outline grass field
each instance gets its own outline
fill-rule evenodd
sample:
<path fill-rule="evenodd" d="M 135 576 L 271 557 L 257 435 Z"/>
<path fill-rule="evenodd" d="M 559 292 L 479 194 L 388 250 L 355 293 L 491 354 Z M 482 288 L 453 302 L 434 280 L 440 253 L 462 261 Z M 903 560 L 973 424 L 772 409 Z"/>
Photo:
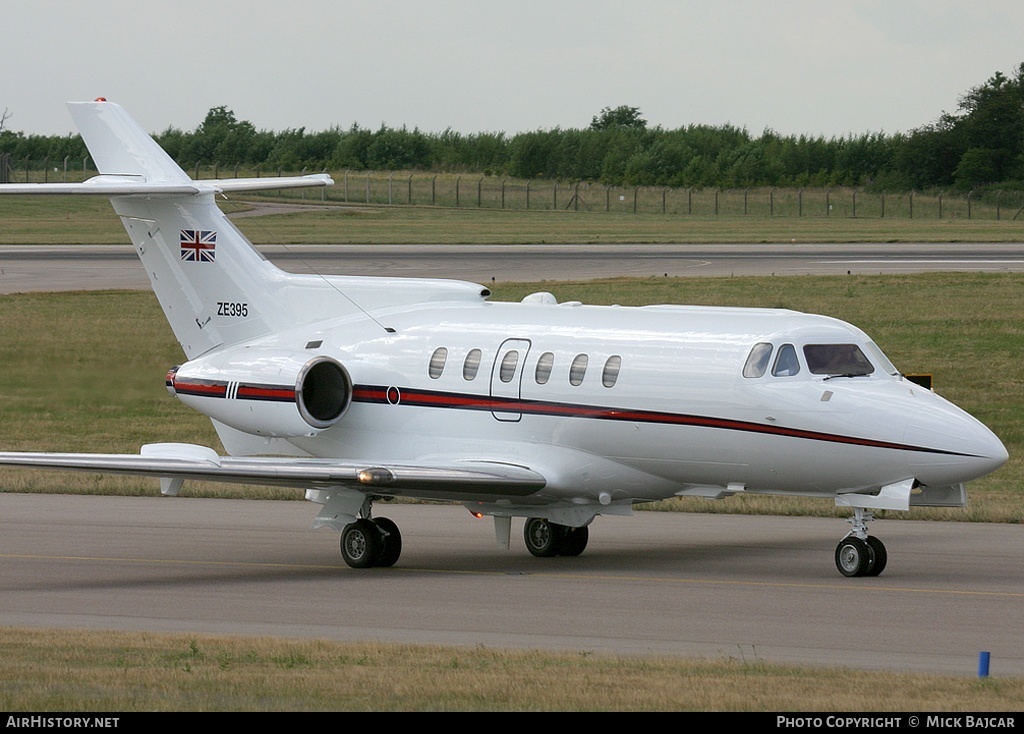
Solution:
<path fill-rule="evenodd" d="M 755 652 L 728 654 L 714 661 L 650 657 L 620 657 L 574 652 L 513 651 L 478 647 L 463 648 L 185 635 L 0 629 L 0 710 L 43 712 L 224 711 L 612 711 L 881 712 L 1015 712 L 1024 698 L 1024 679 L 983 679 L 769 665 L 758 660 Z"/>
<path fill-rule="evenodd" d="M 1024 220 L 968 219 L 961 217 L 930 219 L 844 217 L 699 216 L 592 212 L 438 208 L 426 206 L 370 206 L 309 201 L 312 210 L 245 218 L 238 224 L 255 244 L 443 244 L 602 243 L 945 242 L 1024 242 Z M 0 197 L 0 244 L 128 244 L 126 233 L 105 199 L 98 197 Z M 248 210 L 250 204 L 226 202 L 221 205 L 228 213 Z"/>

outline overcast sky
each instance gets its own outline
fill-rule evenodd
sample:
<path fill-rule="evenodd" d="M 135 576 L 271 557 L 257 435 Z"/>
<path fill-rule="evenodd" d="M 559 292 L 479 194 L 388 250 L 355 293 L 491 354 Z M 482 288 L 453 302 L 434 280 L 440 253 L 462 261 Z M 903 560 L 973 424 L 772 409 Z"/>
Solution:
<path fill-rule="evenodd" d="M 449 128 L 463 133 L 586 127 L 603 107 L 637 106 L 649 124 L 673 129 L 691 124 L 736 125 L 758 135 L 768 127 L 782 134 L 838 136 L 908 131 L 956 109 L 960 95 L 1000 71 L 1009 76 L 1024 59 L 1024 3 L 1019 0 L 718 0 L 272 0 L 0 0 L 3 62 L 0 68 L 0 109 L 9 111 L 8 129 L 41 134 L 65 134 L 74 129 L 62 102 L 103 96 L 126 107 L 148 131 L 194 130 L 210 108 L 223 105 L 261 130 L 402 126 L 435 133 Z"/>

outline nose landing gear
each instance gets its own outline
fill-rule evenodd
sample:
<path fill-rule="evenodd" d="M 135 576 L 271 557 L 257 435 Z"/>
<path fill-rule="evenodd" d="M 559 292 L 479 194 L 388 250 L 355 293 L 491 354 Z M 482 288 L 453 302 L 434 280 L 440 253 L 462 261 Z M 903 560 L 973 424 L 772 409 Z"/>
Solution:
<path fill-rule="evenodd" d="M 867 535 L 867 522 L 873 518 L 872 512 L 863 508 L 854 508 L 854 517 L 850 519 L 853 529 L 836 547 L 835 560 L 838 570 L 846 577 L 877 576 L 884 570 L 887 563 L 887 554 L 884 544 L 877 537 Z"/>

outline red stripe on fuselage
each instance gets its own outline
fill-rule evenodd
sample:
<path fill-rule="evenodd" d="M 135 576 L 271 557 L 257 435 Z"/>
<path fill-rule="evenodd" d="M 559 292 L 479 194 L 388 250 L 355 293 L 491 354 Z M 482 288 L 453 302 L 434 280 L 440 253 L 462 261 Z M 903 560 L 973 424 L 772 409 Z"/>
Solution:
<path fill-rule="evenodd" d="M 441 392 L 402 388 L 400 405 L 483 411 L 510 412 L 542 416 L 581 418 L 719 429 L 867 447 L 953 455 L 963 455 L 956 452 L 866 438 L 777 426 L 771 426 L 739 420 L 684 414 L 613 407 L 593 406 L 558 402 L 536 401 L 480 395 Z M 352 394 L 354 402 L 387 403 L 387 386 L 357 386 Z"/>

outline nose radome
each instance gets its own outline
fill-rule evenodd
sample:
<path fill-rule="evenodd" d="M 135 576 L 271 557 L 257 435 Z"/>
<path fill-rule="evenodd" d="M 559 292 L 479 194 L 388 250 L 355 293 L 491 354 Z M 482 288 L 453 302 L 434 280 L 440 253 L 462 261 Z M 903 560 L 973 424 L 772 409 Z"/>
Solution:
<path fill-rule="evenodd" d="M 964 411 L 949 405 L 944 411 L 921 411 L 912 416 L 907 425 L 905 437 L 908 443 L 936 453 L 944 457 L 939 461 L 948 469 L 955 469 L 957 476 L 950 476 L 953 481 L 967 481 L 987 475 L 1005 464 L 1009 457 L 1006 448 L 998 437 L 985 425 Z"/>

